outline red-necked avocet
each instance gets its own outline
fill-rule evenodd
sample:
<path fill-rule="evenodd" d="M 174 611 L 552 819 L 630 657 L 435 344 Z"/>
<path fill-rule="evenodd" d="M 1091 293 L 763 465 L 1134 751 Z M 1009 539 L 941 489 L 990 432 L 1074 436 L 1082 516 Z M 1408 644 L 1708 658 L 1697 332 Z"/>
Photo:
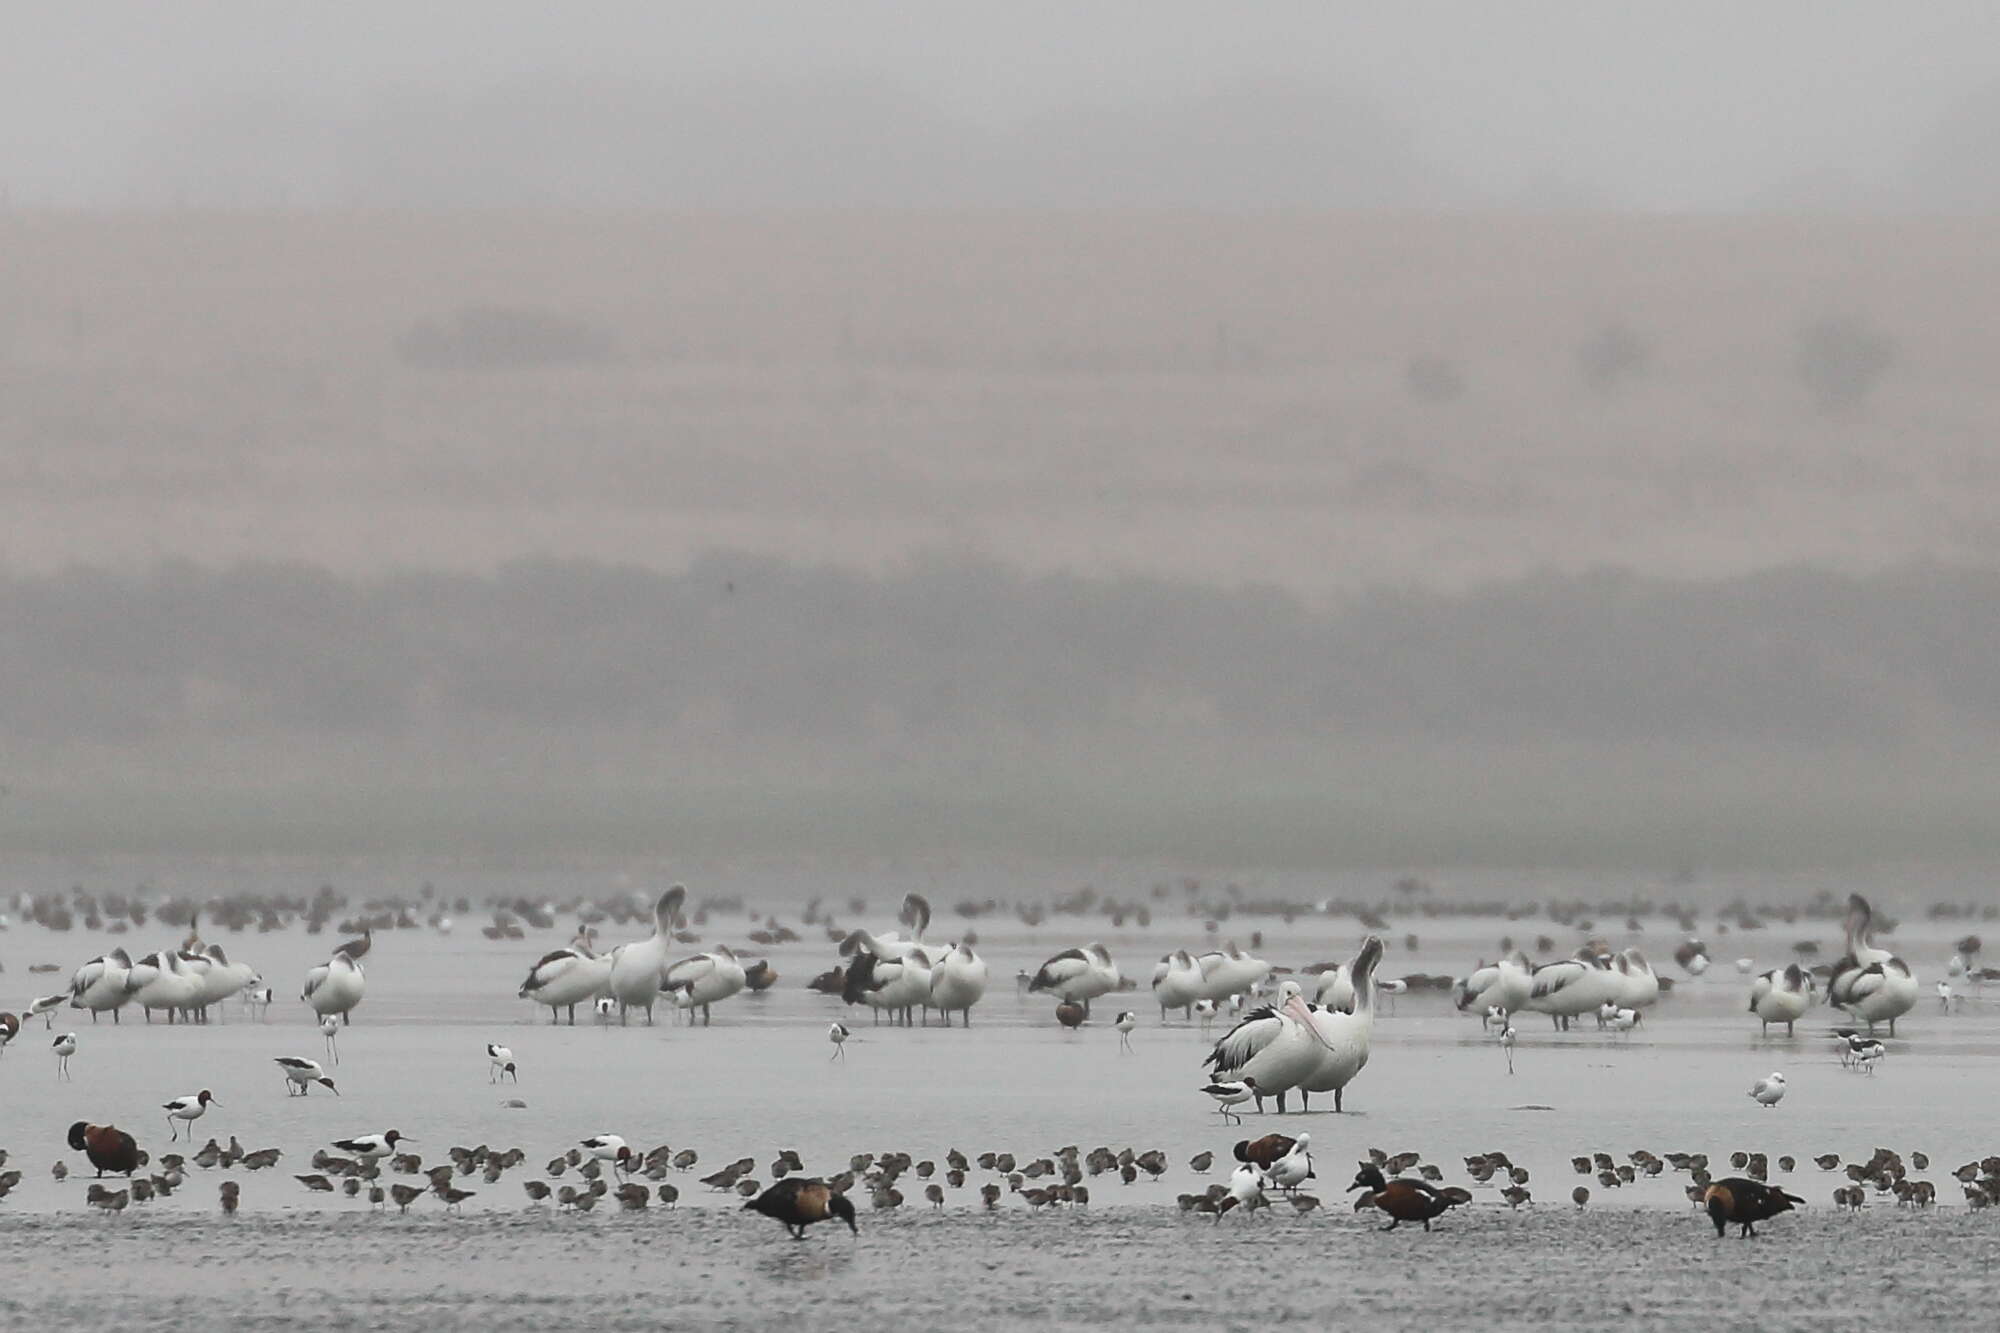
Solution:
<path fill-rule="evenodd" d="M 599 1134 L 580 1140 L 579 1147 L 587 1158 L 611 1163 L 616 1171 L 630 1170 L 635 1160 L 635 1155 L 622 1137 L 614 1134 Z"/>
<path fill-rule="evenodd" d="M 307 1095 L 311 1085 L 319 1084 L 338 1095 L 337 1089 L 320 1064 L 313 1060 L 295 1057 L 276 1057 L 276 1061 L 287 1080 L 288 1095 Z"/>
<path fill-rule="evenodd" d="M 686 898 L 686 887 L 676 884 L 661 894 L 653 906 L 654 930 L 649 937 L 617 946 L 611 953 L 611 964 L 606 982 L 607 993 L 619 1003 L 620 1024 L 625 1024 L 630 1008 L 643 1008 L 650 1026 L 668 963 L 677 917 Z"/>
<path fill-rule="evenodd" d="M 330 1014 L 321 1019 L 319 1026 L 330 1059 L 336 1064 L 340 1063 L 337 1045 L 337 1039 L 340 1029 L 340 1018 Z"/>
<path fill-rule="evenodd" d="M 834 1048 L 834 1054 L 829 1059 L 844 1059 L 844 1045 L 852 1033 L 842 1024 L 836 1021 L 830 1024 L 828 1032 L 828 1039 Z"/>
<path fill-rule="evenodd" d="M 1129 1052 L 1133 1050 L 1129 1034 L 1137 1027 L 1135 1011 L 1122 1011 L 1117 1016 L 1114 1026 L 1120 1035 L 1121 1052 Z"/>
<path fill-rule="evenodd" d="M 322 1018 L 337 1016 L 343 1024 L 349 1022 L 352 1010 L 359 1005 L 365 993 L 365 977 L 360 960 L 372 946 L 372 930 L 364 930 L 363 938 L 345 943 L 335 950 L 328 961 L 309 970 L 302 989 L 302 999 Z"/>
<path fill-rule="evenodd" d="M 518 1071 L 511 1048 L 495 1043 L 488 1043 L 485 1050 L 489 1057 L 490 1071 L 489 1083 L 497 1082 L 509 1076 L 518 1084 Z"/>
<path fill-rule="evenodd" d="M 969 1027 L 970 1009 L 984 997 L 988 984 L 988 966 L 969 945 L 961 942 L 952 946 L 931 968 L 929 1007 L 939 1011 L 949 1027 L 951 1012 L 961 1013 L 963 1026 Z"/>
<path fill-rule="evenodd" d="M 1246 1163 L 1233 1172 L 1225 1195 L 1217 1202 L 1215 1214 L 1218 1220 L 1225 1213 L 1240 1208 L 1249 1213 L 1268 1205 L 1265 1193 L 1268 1178 L 1261 1169 Z"/>
<path fill-rule="evenodd" d="M 1895 1020 L 1915 1007 L 1920 991 L 1916 975 L 1902 959 L 1870 943 L 1873 920 L 1872 908 L 1862 895 L 1850 895 L 1845 926 L 1847 953 L 1834 967 L 1828 991 L 1829 1004 L 1868 1024 L 1871 1032 L 1878 1022 L 1888 1022 L 1891 1037 L 1895 1034 Z"/>
<path fill-rule="evenodd" d="M 375 1162 L 396 1152 L 398 1143 L 416 1142 L 393 1128 L 379 1134 L 369 1134 L 341 1140 L 332 1141 L 331 1146 L 350 1156 L 366 1162 Z"/>
<path fill-rule="evenodd" d="M 1225 1120 L 1240 1123 L 1241 1117 L 1232 1108 L 1250 1100 L 1257 1095 L 1255 1076 L 1237 1080 L 1213 1079 L 1201 1090 L 1215 1101 L 1217 1110 L 1224 1116 Z"/>
<path fill-rule="evenodd" d="M 576 1005 L 599 995 L 606 988 L 612 969 L 612 958 L 592 952 L 587 932 L 580 926 L 576 936 L 567 947 L 545 954 L 531 969 L 518 991 L 518 996 L 551 1007 L 551 1024 L 558 1021 L 561 1011 L 567 1009 L 570 1025 L 574 1026 Z"/>
<path fill-rule="evenodd" d="M 191 1122 L 200 1118 L 211 1104 L 218 1104 L 209 1090 L 203 1089 L 197 1094 L 174 1099 L 163 1105 L 170 1127 L 171 1137 L 177 1137 L 179 1125 L 189 1124 L 191 1137 Z"/>
<path fill-rule="evenodd" d="M 670 965 L 664 973 L 662 989 L 678 991 L 685 995 L 684 1007 L 690 1011 L 698 1007 L 702 1012 L 703 1025 L 708 1026 L 712 1018 L 711 1006 L 742 991 L 746 983 L 745 970 L 733 951 L 725 944 Z"/>
<path fill-rule="evenodd" d="M 51 995 L 33 999 L 27 1010 L 27 1016 L 43 1016 L 45 1020 L 45 1031 L 52 1030 L 52 1020 L 53 1012 L 68 1002 L 70 998 L 68 992 Z"/>
<path fill-rule="evenodd" d="M 1344 1110 L 1344 1090 L 1369 1061 L 1374 1017 L 1375 986 L 1374 972 L 1384 952 L 1380 938 L 1370 935 L 1347 968 L 1352 981 L 1351 1011 L 1322 1008 L 1307 1011 L 1319 1044 L 1315 1068 L 1298 1082 L 1302 1109 L 1309 1109 L 1309 1094 L 1333 1092 L 1336 1112 Z"/>
<path fill-rule="evenodd" d="M 69 1032 L 55 1038 L 52 1048 L 58 1059 L 58 1076 L 62 1079 L 70 1079 L 69 1061 L 78 1048 L 77 1033 Z"/>
<path fill-rule="evenodd" d="M 1748 1009 L 1759 1018 L 1763 1032 L 1767 1034 L 1771 1023 L 1780 1022 L 1785 1024 L 1788 1036 L 1793 1035 L 1795 1022 L 1806 1013 L 1812 1001 L 1814 985 L 1811 974 L 1794 962 L 1782 970 L 1767 971 L 1756 978 L 1751 987 Z"/>
<path fill-rule="evenodd" d="M 1107 949 L 1101 943 L 1093 942 L 1083 947 L 1065 950 L 1046 961 L 1030 981 L 1029 992 L 1048 992 L 1063 1000 L 1083 1003 L 1087 1016 L 1091 999 L 1118 989 L 1122 978 Z"/>

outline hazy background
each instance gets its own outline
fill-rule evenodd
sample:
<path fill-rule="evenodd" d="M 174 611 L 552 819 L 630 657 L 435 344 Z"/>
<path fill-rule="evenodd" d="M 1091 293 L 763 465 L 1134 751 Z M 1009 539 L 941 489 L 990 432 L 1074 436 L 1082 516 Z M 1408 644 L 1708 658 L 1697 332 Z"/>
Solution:
<path fill-rule="evenodd" d="M 1276 6 L 1245 15 L 1194 5 L 475 5 L 102 4 L 8 19 L 0 70 L 0 850 L 226 855 L 1131 857 L 1234 864 L 1780 865 L 1993 859 L 2000 780 L 2000 331 L 2000 11 L 1982 4 Z"/>

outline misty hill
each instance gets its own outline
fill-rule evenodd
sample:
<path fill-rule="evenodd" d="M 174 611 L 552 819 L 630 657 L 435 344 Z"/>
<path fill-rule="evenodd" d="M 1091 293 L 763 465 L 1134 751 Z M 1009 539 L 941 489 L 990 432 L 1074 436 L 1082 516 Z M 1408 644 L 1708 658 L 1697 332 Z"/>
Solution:
<path fill-rule="evenodd" d="M 515 563 L 490 576 L 422 573 L 357 580 L 306 567 L 169 565 L 139 576 L 79 570 L 0 583 L 0 659 L 11 663 L 0 719 L 9 740 L 10 829 L 18 846 L 98 840 L 117 847 L 219 826 L 250 847 L 314 840 L 643 845 L 694 841 L 713 851 L 1010 846 L 1098 853 L 1561 860 L 1639 851 L 1666 860 L 1957 855 L 1989 850 L 1980 810 L 1999 793 L 2000 573 L 1918 566 L 1861 578 L 1799 569 L 1699 584 L 1610 573 L 1532 577 L 1459 594 L 1378 590 L 1319 608 L 1268 587 L 1226 590 L 1161 580 L 1031 576 L 977 560 L 929 558 L 882 577 L 713 552 L 679 575 L 582 563 Z"/>

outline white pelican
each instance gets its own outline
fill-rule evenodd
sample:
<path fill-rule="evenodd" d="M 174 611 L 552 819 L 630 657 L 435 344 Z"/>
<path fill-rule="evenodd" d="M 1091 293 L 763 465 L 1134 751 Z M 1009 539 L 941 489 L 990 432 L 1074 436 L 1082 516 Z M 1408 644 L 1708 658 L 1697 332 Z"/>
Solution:
<path fill-rule="evenodd" d="M 724 944 L 673 964 L 664 973 L 661 989 L 682 992 L 692 1023 L 692 1009 L 701 1008 L 704 1027 L 711 1022 L 710 1005 L 741 992 L 746 984 L 745 970 L 731 949 Z"/>
<path fill-rule="evenodd" d="M 913 1008 L 930 1003 L 931 969 L 927 953 L 920 947 L 905 941 L 886 947 L 865 931 L 857 931 L 849 936 L 853 956 L 844 978 L 842 998 L 849 1005 L 865 1003 L 875 1011 L 877 1022 L 884 1011 L 907 1027 Z"/>
<path fill-rule="evenodd" d="M 70 1079 L 69 1064 L 70 1057 L 75 1053 L 78 1047 L 77 1033 L 70 1032 L 58 1036 L 52 1044 L 52 1048 L 58 1059 L 58 1077 L 64 1079 Z"/>
<path fill-rule="evenodd" d="M 1497 1006 L 1511 1013 L 1525 1008 L 1533 990 L 1532 969 L 1522 955 L 1517 952 L 1490 965 L 1482 963 L 1454 986 L 1454 1005 L 1461 1012 Z"/>
<path fill-rule="evenodd" d="M 197 1094 L 174 1099 L 163 1105 L 170 1127 L 171 1137 L 177 1137 L 179 1125 L 189 1123 L 201 1117 L 211 1103 L 218 1104 L 209 1090 L 203 1089 Z"/>
<path fill-rule="evenodd" d="M 961 1012 L 963 1025 L 969 1027 L 970 1009 L 983 998 L 988 984 L 988 966 L 970 946 L 960 942 L 936 962 L 931 972 L 929 1007 L 939 1010 L 949 1027 L 951 1012 Z"/>
<path fill-rule="evenodd" d="M 643 1008 L 649 1025 L 653 1023 L 653 1009 L 660 993 L 669 955 L 676 918 L 686 898 L 685 886 L 676 884 L 661 894 L 654 907 L 654 931 L 648 938 L 620 945 L 611 952 L 611 964 L 606 982 L 609 995 L 618 1001 L 621 1026 L 625 1023 L 628 1010 L 635 1007 Z"/>
<path fill-rule="evenodd" d="M 1346 1011 L 1353 1009 L 1355 997 L 1355 990 L 1349 962 L 1342 962 L 1318 973 L 1314 1002 L 1324 1008 Z"/>
<path fill-rule="evenodd" d="M 495 1043 L 488 1043 L 485 1048 L 489 1058 L 489 1083 L 497 1082 L 510 1076 L 518 1085 L 518 1071 L 511 1048 Z"/>
<path fill-rule="evenodd" d="M 1046 991 L 1062 1000 L 1082 1002 L 1087 1016 L 1091 999 L 1118 989 L 1122 978 L 1107 949 L 1100 943 L 1093 942 L 1080 949 L 1065 950 L 1046 961 L 1030 981 L 1029 992 Z"/>
<path fill-rule="evenodd" d="M 1786 1024 L 1788 1037 L 1793 1035 L 1795 1021 L 1804 1015 L 1812 1002 L 1813 984 L 1811 976 L 1795 962 L 1780 971 L 1774 970 L 1763 973 L 1751 985 L 1748 1010 L 1760 1019 L 1765 1034 L 1773 1021 Z"/>
<path fill-rule="evenodd" d="M 310 1086 L 318 1083 L 338 1095 L 338 1090 L 319 1063 L 313 1060 L 295 1057 L 279 1057 L 274 1058 L 287 1080 L 288 1096 L 303 1096 L 308 1094 Z"/>
<path fill-rule="evenodd" d="M 1203 976 L 1197 994 L 1216 1000 L 1249 993 L 1272 974 L 1271 963 L 1246 953 L 1231 939 L 1220 950 L 1202 954 L 1195 960 Z"/>
<path fill-rule="evenodd" d="M 1285 1094 L 1318 1071 L 1320 1054 L 1328 1049 L 1313 1022 L 1313 1017 L 1296 982 L 1282 982 L 1280 1004 L 1254 1010 L 1219 1040 L 1204 1063 L 1212 1067 L 1216 1076 L 1253 1080 L 1260 1111 L 1264 1096 L 1277 1096 L 1279 1113 L 1285 1112 Z"/>
<path fill-rule="evenodd" d="M 1869 943 L 1872 924 L 1872 911 L 1866 899 L 1857 894 L 1850 896 L 1846 924 L 1847 955 L 1834 965 L 1827 1002 L 1868 1024 L 1871 1032 L 1878 1022 L 1888 1021 L 1890 1036 L 1895 1034 L 1895 1019 L 1915 1007 L 1920 991 L 1915 975 L 1903 960 Z"/>
<path fill-rule="evenodd" d="M 144 956 L 126 975 L 126 986 L 134 1002 L 140 1004 L 149 1022 L 151 1011 L 156 1008 L 165 1009 L 171 1023 L 180 1012 L 191 1010 L 198 1004 L 202 983 L 179 953 L 173 950 L 163 950 Z"/>
<path fill-rule="evenodd" d="M 562 1010 L 567 1009 L 570 1025 L 574 1026 L 576 1005 L 599 995 L 604 989 L 611 973 L 612 961 L 608 956 L 600 956 L 591 950 L 587 933 L 581 926 L 569 946 L 546 953 L 532 968 L 517 992 L 519 998 L 530 999 L 551 1007 L 551 1025 L 558 1021 Z"/>
<path fill-rule="evenodd" d="M 1164 956 L 1154 970 L 1151 986 L 1164 1021 L 1170 1009 L 1183 1008 L 1185 1017 L 1192 1018 L 1192 1005 L 1201 995 L 1202 972 L 1192 954 L 1183 949 Z"/>
<path fill-rule="evenodd" d="M 262 979 L 255 968 L 245 963 L 231 963 L 221 945 L 209 945 L 201 954 L 208 961 L 200 976 L 202 989 L 198 1005 L 204 1010 L 220 1003 L 252 986 L 261 985 Z"/>
<path fill-rule="evenodd" d="M 373 1162 L 389 1156 L 397 1150 L 397 1144 L 403 1142 L 416 1142 L 393 1128 L 383 1133 L 359 1136 L 347 1139 L 332 1141 L 332 1146 L 353 1157 L 365 1162 Z"/>
<path fill-rule="evenodd" d="M 1748 1094 L 1762 1106 L 1767 1107 L 1775 1106 L 1786 1094 L 1786 1082 L 1783 1073 L 1775 1072 L 1757 1081 Z"/>
<path fill-rule="evenodd" d="M 1615 1001 L 1623 1009 L 1643 1010 L 1657 1003 L 1660 991 L 1658 977 L 1642 952 L 1636 947 L 1627 947 L 1612 958 L 1612 967 L 1621 989 Z"/>
<path fill-rule="evenodd" d="M 1624 990 L 1618 976 L 1609 966 L 1608 959 L 1584 946 L 1576 957 L 1538 966 L 1532 974 L 1532 985 L 1526 1008 L 1549 1015 L 1557 1030 L 1567 1030 L 1573 1017 L 1596 1012 L 1605 1002 L 1613 1000 Z"/>
<path fill-rule="evenodd" d="M 1319 1046 L 1313 1071 L 1298 1082 L 1302 1110 L 1309 1109 L 1309 1094 L 1333 1092 L 1336 1112 L 1343 1111 L 1344 1089 L 1369 1061 L 1374 1011 L 1375 982 L 1373 974 L 1385 950 L 1380 939 L 1370 935 L 1348 967 L 1353 982 L 1352 1012 L 1323 1008 L 1308 1012 Z"/>
<path fill-rule="evenodd" d="M 834 1048 L 834 1054 L 830 1059 L 844 1059 L 844 1044 L 852 1033 L 842 1024 L 837 1021 L 831 1023 L 828 1032 L 828 1039 Z"/>
<path fill-rule="evenodd" d="M 1253 1076 L 1240 1080 L 1211 1079 L 1201 1090 L 1215 1101 L 1217 1110 L 1226 1119 L 1240 1123 L 1241 1117 L 1230 1109 L 1257 1096 L 1256 1080 Z"/>
<path fill-rule="evenodd" d="M 342 1024 L 350 1022 L 351 1012 L 361 1001 L 365 992 L 365 977 L 360 961 L 372 945 L 372 929 L 364 929 L 364 937 L 341 944 L 327 962 L 309 970 L 302 991 L 302 997 L 322 1019 L 337 1016 Z"/>

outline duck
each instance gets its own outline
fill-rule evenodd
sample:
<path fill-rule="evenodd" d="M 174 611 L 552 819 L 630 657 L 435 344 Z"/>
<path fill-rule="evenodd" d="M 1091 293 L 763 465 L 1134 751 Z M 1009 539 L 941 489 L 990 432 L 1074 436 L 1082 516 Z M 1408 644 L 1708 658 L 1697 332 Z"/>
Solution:
<path fill-rule="evenodd" d="M 653 906 L 654 930 L 646 939 L 621 944 L 612 951 L 605 986 L 608 996 L 618 1002 L 620 1025 L 625 1024 L 630 1008 L 643 1008 L 648 1026 L 654 1022 L 654 1008 L 661 990 L 677 918 L 686 898 L 686 886 L 675 884 L 662 893 Z"/>
<path fill-rule="evenodd" d="M 1355 1212 L 1372 1205 L 1393 1219 L 1383 1230 L 1393 1230 L 1406 1221 L 1422 1222 L 1425 1231 L 1431 1230 L 1430 1222 L 1451 1208 L 1472 1202 L 1470 1193 L 1459 1187 L 1438 1188 L 1424 1181 L 1404 1178 L 1386 1179 L 1380 1169 L 1371 1162 L 1363 1162 L 1348 1190 L 1366 1191 L 1356 1200 Z"/>
<path fill-rule="evenodd" d="M 742 1204 L 742 1208 L 780 1221 L 795 1240 L 804 1240 L 805 1227 L 837 1217 L 849 1226 L 851 1234 L 859 1235 L 855 1209 L 844 1193 L 835 1192 L 822 1179 L 793 1176 L 777 1182 L 752 1199 Z"/>
<path fill-rule="evenodd" d="M 1730 1177 L 1711 1183 L 1703 1193 L 1702 1205 L 1715 1226 L 1719 1239 L 1726 1234 L 1726 1226 L 1732 1223 L 1741 1225 L 1741 1238 L 1755 1236 L 1754 1224 L 1788 1211 L 1805 1202 L 1803 1198 L 1788 1193 L 1780 1188 L 1742 1177 Z"/>
<path fill-rule="evenodd" d="M 1468 975 L 1453 986 L 1454 1007 L 1461 1013 L 1477 1010 L 1488 1011 L 1495 1005 L 1507 1012 L 1518 1011 L 1526 1006 L 1533 989 L 1532 969 L 1524 956 L 1517 952 L 1490 964 L 1481 963 Z"/>
<path fill-rule="evenodd" d="M 1873 924 L 1872 908 L 1864 896 L 1851 894 L 1845 924 L 1847 954 L 1835 964 L 1828 989 L 1828 1003 L 1867 1023 L 1871 1032 L 1879 1022 L 1888 1022 L 1890 1035 L 1895 1036 L 1895 1020 L 1912 1009 L 1920 996 L 1916 975 L 1902 959 L 1868 942 Z"/>
<path fill-rule="evenodd" d="M 1351 1009 L 1344 1011 L 1322 1007 L 1310 1011 L 1310 1021 L 1321 1048 L 1316 1054 L 1317 1064 L 1312 1073 L 1298 1083 L 1302 1109 L 1309 1109 L 1310 1094 L 1333 1092 L 1336 1113 L 1344 1111 L 1344 1091 L 1369 1061 L 1375 1005 L 1374 972 L 1384 953 L 1383 941 L 1371 934 L 1346 967 L 1351 980 Z"/>
<path fill-rule="evenodd" d="M 1165 955 L 1155 967 L 1151 985 L 1164 1022 L 1171 1009 L 1182 1009 L 1185 1018 L 1192 1019 L 1194 1002 L 1201 998 L 1202 972 L 1193 955 L 1184 948 Z"/>
<path fill-rule="evenodd" d="M 1062 1000 L 1082 1003 L 1088 1016 L 1090 1000 L 1119 988 L 1123 978 L 1108 951 L 1101 943 L 1093 942 L 1082 947 L 1066 950 L 1048 959 L 1029 982 L 1029 993 L 1048 992 Z"/>
<path fill-rule="evenodd" d="M 360 960 L 372 946 L 372 929 L 365 929 L 362 939 L 345 942 L 335 950 L 328 961 L 309 970 L 302 989 L 302 998 L 322 1020 L 337 1016 L 342 1025 L 350 1024 L 352 1011 L 361 1003 L 365 992 L 365 976 Z"/>
<path fill-rule="evenodd" d="M 209 1090 L 203 1089 L 196 1094 L 177 1098 L 163 1104 L 173 1137 L 177 1137 L 179 1124 L 189 1124 L 191 1133 L 191 1122 L 202 1117 L 210 1104 L 220 1105 Z"/>
<path fill-rule="evenodd" d="M 531 999 L 550 1008 L 550 1024 L 558 1022 L 562 1012 L 567 1009 L 569 1025 L 575 1026 L 575 1007 L 600 995 L 608 983 L 612 967 L 611 957 L 596 954 L 590 947 L 590 936 L 580 925 L 578 931 L 568 946 L 547 953 L 533 965 L 517 992 L 518 998 Z"/>
<path fill-rule="evenodd" d="M 274 1062 L 278 1064 L 287 1081 L 288 1095 L 308 1095 L 310 1086 L 316 1084 L 321 1085 L 339 1095 L 334 1083 L 318 1062 L 309 1059 L 294 1057 L 277 1057 Z"/>
<path fill-rule="evenodd" d="M 72 1149 L 84 1153 L 88 1162 L 96 1169 L 99 1179 L 107 1172 L 129 1176 L 141 1166 L 141 1156 L 134 1137 L 109 1125 L 97 1125 L 78 1120 L 68 1129 L 67 1142 Z"/>
<path fill-rule="evenodd" d="M 689 1015 L 692 1026 L 692 1010 L 700 1008 L 704 1027 L 710 1025 L 712 1018 L 712 1004 L 739 994 L 746 986 L 746 972 L 734 952 L 725 944 L 682 960 L 666 968 L 661 985 L 663 991 L 677 992 L 677 1002 L 690 1011 Z"/>
<path fill-rule="evenodd" d="M 1780 970 L 1774 969 L 1763 973 L 1756 978 L 1751 987 L 1748 1006 L 1749 1011 L 1760 1019 L 1762 1034 L 1767 1035 L 1771 1022 L 1785 1023 L 1788 1037 L 1794 1035 L 1794 1024 L 1810 1007 L 1814 989 L 1811 975 L 1795 962 Z"/>
<path fill-rule="evenodd" d="M 971 1008 L 983 998 L 988 986 L 989 973 L 987 964 L 967 943 L 955 943 L 931 968 L 929 1007 L 939 1011 L 949 1027 L 952 1012 L 960 1013 L 963 1026 L 969 1027 Z"/>
<path fill-rule="evenodd" d="M 102 1012 L 111 1012 L 115 1023 L 119 1022 L 119 1009 L 132 998 L 132 993 L 126 986 L 127 975 L 133 966 L 131 958 L 122 947 L 84 963 L 72 976 L 69 993 L 71 1007 L 90 1011 L 94 1023 Z"/>
<path fill-rule="evenodd" d="M 927 1017 L 931 980 L 930 955 L 920 946 L 906 941 L 884 942 L 866 931 L 856 930 L 843 944 L 843 949 L 852 944 L 851 957 L 842 982 L 841 998 L 849 1005 L 866 1004 L 874 1011 L 877 1023 L 886 1011 L 894 1024 L 909 1025 L 913 1010 L 923 1005 Z"/>

